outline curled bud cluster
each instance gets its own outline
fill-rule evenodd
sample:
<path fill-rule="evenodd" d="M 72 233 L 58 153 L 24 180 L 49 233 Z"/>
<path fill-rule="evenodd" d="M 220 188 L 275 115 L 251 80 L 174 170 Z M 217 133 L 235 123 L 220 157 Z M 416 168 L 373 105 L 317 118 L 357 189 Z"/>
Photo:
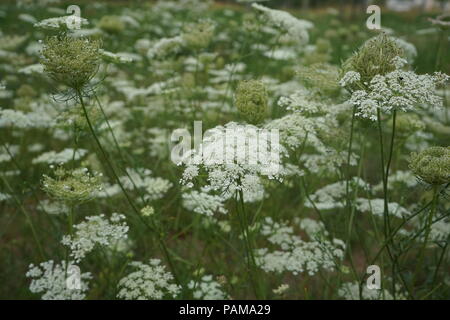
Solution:
<path fill-rule="evenodd" d="M 241 114 L 251 123 L 256 123 L 261 121 L 266 115 L 268 107 L 268 96 L 266 88 L 263 82 L 256 80 L 250 80 L 246 81 L 242 81 L 239 83 L 235 93 L 235 102 L 238 109 Z"/>
<path fill-rule="evenodd" d="M 409 167 L 415 175 L 425 182 L 432 185 L 441 185 L 450 182 L 450 147 L 431 147 L 419 153 L 415 153 L 411 154 L 410 163 Z"/>
<path fill-rule="evenodd" d="M 67 171 L 62 168 L 55 169 L 55 178 L 45 175 L 43 178 L 43 189 L 53 197 L 59 200 L 72 203 L 81 203 L 89 200 L 93 198 L 96 191 L 101 191 L 101 180 L 100 182 L 101 175 L 91 174 L 87 168 L 78 169 L 73 171 Z"/>

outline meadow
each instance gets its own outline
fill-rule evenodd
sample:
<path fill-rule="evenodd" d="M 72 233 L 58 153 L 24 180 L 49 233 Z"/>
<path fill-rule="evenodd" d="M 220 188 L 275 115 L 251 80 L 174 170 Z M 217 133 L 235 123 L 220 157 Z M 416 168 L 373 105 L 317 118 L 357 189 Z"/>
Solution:
<path fill-rule="evenodd" d="M 450 175 L 450 19 L 441 12 L 391 12 L 381 7 L 381 29 L 368 30 L 366 11 L 339 10 L 329 7 L 305 10 L 278 7 L 276 1 L 229 3 L 198 0 L 160 1 L 81 1 L 67 11 L 74 1 L 26 0 L 0 3 L 0 299 L 340 299 L 357 300 L 450 299 L 450 206 L 449 195 Z"/>

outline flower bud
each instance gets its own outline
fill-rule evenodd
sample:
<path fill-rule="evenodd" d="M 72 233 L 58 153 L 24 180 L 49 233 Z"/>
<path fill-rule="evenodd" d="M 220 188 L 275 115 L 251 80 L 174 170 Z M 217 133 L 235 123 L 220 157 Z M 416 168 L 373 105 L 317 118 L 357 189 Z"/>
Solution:
<path fill-rule="evenodd" d="M 241 114 L 251 123 L 256 123 L 261 121 L 266 115 L 268 107 L 268 96 L 266 88 L 263 82 L 256 80 L 250 80 L 246 81 L 241 81 L 238 85 L 235 95 L 235 102 L 238 109 Z"/>

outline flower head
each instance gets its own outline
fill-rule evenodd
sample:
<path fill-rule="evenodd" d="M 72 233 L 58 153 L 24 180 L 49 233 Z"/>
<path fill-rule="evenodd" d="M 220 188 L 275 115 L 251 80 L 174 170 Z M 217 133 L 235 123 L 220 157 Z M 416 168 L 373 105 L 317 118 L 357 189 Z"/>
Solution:
<path fill-rule="evenodd" d="M 97 40 L 74 38 L 66 36 L 61 38 L 57 37 L 51 37 L 47 39 L 42 52 L 42 60 L 41 62 L 44 66 L 44 71 L 54 80 L 59 83 L 62 83 L 73 89 L 78 90 L 82 89 L 95 75 L 98 69 L 100 61 L 100 49 L 101 43 Z"/>
<path fill-rule="evenodd" d="M 241 81 L 238 85 L 235 95 L 235 102 L 237 107 L 239 111 L 249 122 L 254 123 L 261 121 L 265 117 L 267 113 L 268 103 L 268 96 L 266 88 L 263 82 L 256 80 L 249 80 L 247 81 Z"/>
<path fill-rule="evenodd" d="M 81 203 L 89 200 L 93 198 L 95 194 L 95 191 L 101 190 L 101 180 L 100 182 L 101 175 L 90 173 L 87 168 L 72 170 L 74 171 L 67 171 L 62 168 L 55 169 L 55 178 L 45 175 L 44 175 L 42 184 L 45 191 L 58 200 L 74 203 Z"/>
<path fill-rule="evenodd" d="M 409 166 L 415 175 L 425 182 L 431 185 L 441 185 L 450 182 L 450 147 L 431 147 L 419 153 L 412 153 Z"/>

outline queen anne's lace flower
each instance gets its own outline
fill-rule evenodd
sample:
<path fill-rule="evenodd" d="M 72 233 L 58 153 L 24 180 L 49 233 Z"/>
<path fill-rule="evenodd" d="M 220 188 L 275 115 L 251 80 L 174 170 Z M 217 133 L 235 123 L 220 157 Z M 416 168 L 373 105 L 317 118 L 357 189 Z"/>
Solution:
<path fill-rule="evenodd" d="M 66 148 L 60 152 L 50 151 L 46 152 L 35 158 L 32 162 L 34 164 L 40 163 L 57 164 L 63 164 L 69 161 L 74 160 L 78 160 L 87 154 L 87 150 L 83 149 L 77 149 L 75 150 L 70 148 Z"/>
<path fill-rule="evenodd" d="M 207 172 L 208 190 L 234 195 L 235 191 L 242 190 L 244 194 L 251 193 L 261 195 L 260 177 L 265 176 L 271 179 L 280 179 L 283 172 L 281 158 L 286 152 L 280 144 L 277 135 L 272 136 L 270 132 L 260 131 L 257 127 L 250 125 L 242 125 L 232 122 L 224 126 L 219 126 L 206 132 L 199 150 L 192 150 L 183 155 L 181 163 L 186 165 L 181 182 L 192 188 L 194 178 L 203 170 Z"/>
<path fill-rule="evenodd" d="M 55 178 L 45 175 L 44 174 L 42 184 L 44 190 L 57 200 L 75 203 L 79 203 L 87 201 L 91 199 L 95 196 L 95 192 L 100 191 L 102 187 L 100 180 L 101 175 L 90 173 L 87 168 L 78 169 L 71 171 L 67 171 L 62 168 L 55 169 Z"/>
<path fill-rule="evenodd" d="M 88 280 L 92 278 L 91 273 L 83 273 L 79 274 L 79 288 L 69 288 L 68 283 L 68 274 L 70 277 L 73 268 L 79 268 L 70 262 L 69 261 L 68 266 L 64 260 L 60 264 L 56 264 L 51 260 L 49 261 L 40 263 L 38 266 L 31 264 L 26 275 L 27 278 L 31 278 L 30 291 L 34 293 L 38 293 L 42 294 L 41 299 L 44 300 L 80 300 L 84 299 L 88 290 Z"/>
<path fill-rule="evenodd" d="M 304 44 L 308 43 L 309 37 L 308 30 L 313 27 L 313 24 L 309 21 L 298 19 L 293 16 L 287 12 L 279 10 L 271 9 L 261 5 L 254 3 L 251 6 L 255 9 L 264 13 L 270 23 L 280 28 L 291 36 L 294 41 L 298 41 L 299 43 Z"/>
<path fill-rule="evenodd" d="M 383 75 L 379 74 L 374 76 L 367 85 L 367 89 L 362 88 L 353 92 L 349 102 L 357 107 L 357 116 L 375 121 L 377 118 L 377 109 L 389 114 L 394 110 L 404 111 L 404 112 L 412 110 L 421 105 L 429 105 L 434 107 L 438 107 L 442 106 L 442 98 L 436 94 L 436 86 L 445 83 L 450 77 L 441 73 L 436 73 L 433 75 L 418 75 L 412 71 L 406 71 L 398 69 Z M 398 68 L 402 67 L 406 61 L 398 57 L 394 57 L 394 65 Z M 347 77 L 348 72 L 341 81 L 345 85 L 349 84 Z"/>
<path fill-rule="evenodd" d="M 145 264 L 141 262 L 134 262 L 130 263 L 130 267 L 137 269 L 120 280 L 118 284 L 119 290 L 117 297 L 128 300 L 150 300 L 168 298 L 175 298 L 180 293 L 181 287 L 172 283 L 173 277 L 170 272 L 165 271 L 165 266 L 161 265 L 161 261 L 158 259 L 150 259 L 149 264 Z"/>
<path fill-rule="evenodd" d="M 223 290 L 220 284 L 216 281 L 214 281 L 212 275 L 204 275 L 199 281 L 195 281 L 191 280 L 188 284 L 188 288 L 192 290 L 194 299 L 211 300 L 219 300 L 228 299 L 227 294 Z"/>
<path fill-rule="evenodd" d="M 325 186 L 319 189 L 314 193 L 310 195 L 310 198 L 313 203 L 309 201 L 305 203 L 305 206 L 313 208 L 314 206 L 320 210 L 327 210 L 332 209 L 341 208 L 345 207 L 346 181 L 340 181 Z M 351 191 L 355 190 L 356 187 L 362 190 L 368 190 L 369 186 L 366 182 L 359 178 L 354 177 L 350 182 L 349 185 Z"/>
<path fill-rule="evenodd" d="M 129 190 L 133 190 L 136 188 L 140 188 L 145 189 L 144 200 L 149 201 L 160 199 L 164 196 L 173 185 L 170 181 L 159 177 L 151 177 L 152 172 L 151 170 L 142 168 L 132 169 L 128 168 L 127 171 L 128 175 L 119 178 L 120 179 L 124 187 Z"/>
<path fill-rule="evenodd" d="M 86 221 L 74 226 L 75 231 L 73 235 L 67 235 L 62 238 L 62 244 L 70 248 L 70 254 L 77 262 L 82 259 L 97 246 L 110 246 L 120 239 L 127 238 L 127 233 L 129 228 L 124 221 L 125 217 L 124 215 L 113 213 L 109 219 L 103 214 L 96 216 L 92 216 L 86 217 Z"/>
<path fill-rule="evenodd" d="M 379 290 L 373 289 L 368 289 L 364 284 L 361 292 L 361 298 L 360 296 L 359 284 L 356 282 L 347 282 L 342 285 L 338 292 L 339 296 L 347 300 L 361 300 L 360 298 L 363 300 L 394 300 L 393 295 L 386 289 Z M 403 296 L 400 292 L 396 294 L 396 298 L 401 300 L 406 299 L 404 295 Z M 396 289 L 399 291 L 399 288 Z"/>
<path fill-rule="evenodd" d="M 301 239 L 300 236 L 295 235 L 293 228 L 284 223 L 276 223 L 270 218 L 266 218 L 261 231 L 262 235 L 265 235 L 270 243 L 274 245 L 278 245 L 280 249 L 271 252 L 266 248 L 256 250 L 256 257 L 257 263 L 261 268 L 267 272 L 272 272 L 281 273 L 286 271 L 291 272 L 295 275 L 306 272 L 311 276 L 318 272 L 320 268 L 330 271 L 334 269 L 337 262 L 343 259 L 345 246 L 344 242 L 338 239 L 326 240 L 326 231 L 321 224 L 315 224 L 313 229 L 310 221 L 303 225 L 310 233 L 309 235 L 312 240 L 308 242 Z"/>
<path fill-rule="evenodd" d="M 225 198 L 218 195 L 213 195 L 206 192 L 201 192 L 194 190 L 187 193 L 183 193 L 182 197 L 183 199 L 183 206 L 188 210 L 201 214 L 208 216 L 212 216 L 216 213 L 220 213 L 224 214 L 228 212 L 224 206 Z"/>
<path fill-rule="evenodd" d="M 383 217 L 384 211 L 384 199 L 376 199 L 356 198 L 356 207 L 359 211 L 364 212 L 370 212 L 376 216 Z M 388 205 L 389 214 L 395 216 L 399 218 L 404 218 L 412 214 L 411 212 L 397 203 L 395 202 L 389 202 Z"/>

